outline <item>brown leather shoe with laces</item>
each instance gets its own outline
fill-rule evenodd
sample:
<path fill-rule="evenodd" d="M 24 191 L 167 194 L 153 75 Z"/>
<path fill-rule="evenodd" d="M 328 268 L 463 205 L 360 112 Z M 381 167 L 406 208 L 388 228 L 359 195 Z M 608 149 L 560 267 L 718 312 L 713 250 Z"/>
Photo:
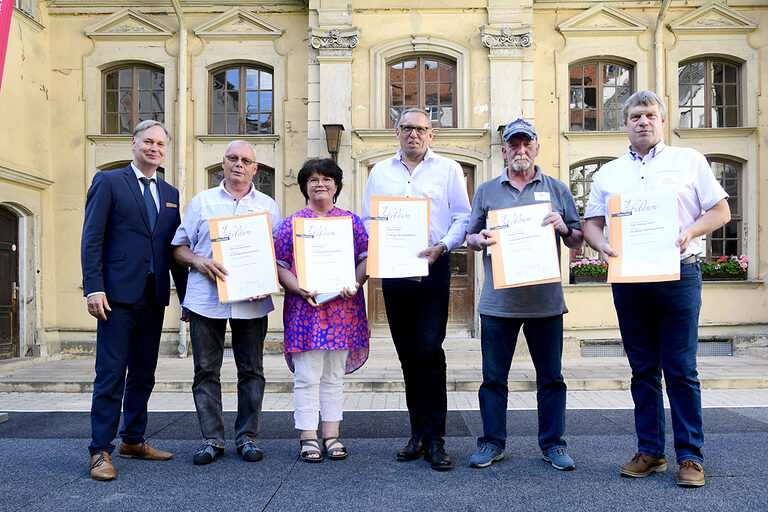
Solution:
<path fill-rule="evenodd" d="M 677 485 L 684 487 L 702 487 L 705 483 L 705 479 L 702 466 L 701 464 L 695 461 L 685 461 L 680 464 L 677 481 Z"/>
<path fill-rule="evenodd" d="M 116 479 L 116 471 L 111 462 L 109 452 L 103 451 L 102 452 L 92 455 L 90 459 L 90 475 L 94 480 L 105 481 Z"/>
<path fill-rule="evenodd" d="M 139 444 L 134 444 L 132 445 L 121 442 L 119 449 L 119 456 L 126 458 L 137 458 L 149 460 L 168 460 L 174 457 L 172 453 L 160 450 L 152 447 L 146 441 Z"/>
<path fill-rule="evenodd" d="M 654 472 L 664 472 L 667 468 L 666 460 L 663 458 L 657 458 L 642 454 L 636 453 L 631 461 L 620 468 L 620 473 L 625 476 L 638 478 L 645 477 Z"/>

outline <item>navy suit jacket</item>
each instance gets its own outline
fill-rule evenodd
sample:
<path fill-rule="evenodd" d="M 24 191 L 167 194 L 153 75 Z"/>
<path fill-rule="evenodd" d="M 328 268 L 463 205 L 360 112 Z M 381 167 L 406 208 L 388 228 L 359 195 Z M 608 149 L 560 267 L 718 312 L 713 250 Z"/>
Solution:
<path fill-rule="evenodd" d="M 180 222 L 179 191 L 158 177 L 157 186 L 159 209 L 154 232 L 150 228 L 146 205 L 135 173 L 130 165 L 124 169 L 96 172 L 87 195 L 81 246 L 81 259 L 84 295 L 99 291 L 105 292 L 108 301 L 129 304 L 137 303 L 144 293 L 151 257 L 154 262 L 156 299 L 159 305 L 167 306 L 169 302 L 170 288 L 169 270 L 172 271 L 180 301 L 184 298 L 188 271 L 176 263 L 171 255 L 171 241 Z"/>

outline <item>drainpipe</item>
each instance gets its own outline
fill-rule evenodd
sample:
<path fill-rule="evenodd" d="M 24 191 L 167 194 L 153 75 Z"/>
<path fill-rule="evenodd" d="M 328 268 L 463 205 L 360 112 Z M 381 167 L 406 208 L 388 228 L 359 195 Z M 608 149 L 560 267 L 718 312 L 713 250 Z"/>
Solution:
<path fill-rule="evenodd" d="M 184 212 L 186 200 L 186 164 L 187 132 L 186 128 L 187 106 L 187 84 L 188 36 L 180 0 L 171 0 L 175 12 L 179 23 L 179 48 L 177 65 L 178 71 L 177 81 L 176 138 L 176 163 L 177 167 L 176 180 L 176 185 L 179 191 L 179 212 Z M 181 359 L 188 356 L 188 347 L 187 323 L 180 320 L 179 327 L 179 340 L 178 349 Z"/>
<path fill-rule="evenodd" d="M 653 40 L 654 50 L 655 78 L 655 88 L 654 92 L 660 96 L 665 96 L 664 82 L 663 49 L 663 37 L 664 21 L 670 4 L 670 0 L 663 0 L 659 12 L 654 30 Z"/>

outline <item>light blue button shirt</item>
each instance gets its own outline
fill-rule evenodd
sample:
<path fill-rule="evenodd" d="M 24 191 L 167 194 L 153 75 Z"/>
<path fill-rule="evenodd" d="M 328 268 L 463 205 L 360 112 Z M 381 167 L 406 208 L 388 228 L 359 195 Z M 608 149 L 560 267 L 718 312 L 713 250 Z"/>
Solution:
<path fill-rule="evenodd" d="M 225 180 L 219 186 L 199 193 L 191 200 L 181 223 L 171 243 L 175 246 L 188 245 L 193 253 L 208 258 L 212 258 L 212 250 L 208 219 L 246 215 L 269 212 L 273 235 L 279 229 L 282 219 L 280 210 L 274 200 L 259 191 L 252 185 L 250 192 L 239 201 L 225 189 Z M 263 317 L 275 308 L 270 297 L 261 302 L 247 302 L 219 303 L 217 287 L 215 283 L 192 268 L 190 273 L 183 306 L 199 315 L 211 318 L 226 318 L 247 319 Z"/>

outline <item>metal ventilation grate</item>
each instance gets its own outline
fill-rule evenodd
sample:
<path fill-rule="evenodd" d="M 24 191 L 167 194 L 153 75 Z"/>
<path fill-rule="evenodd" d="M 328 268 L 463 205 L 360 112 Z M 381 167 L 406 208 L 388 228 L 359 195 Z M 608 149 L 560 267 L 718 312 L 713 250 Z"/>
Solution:
<path fill-rule="evenodd" d="M 615 343 L 611 344 L 585 344 L 581 346 L 581 356 L 586 358 L 589 357 L 595 358 L 596 357 L 620 357 L 624 356 L 623 344 L 619 343 Z"/>
<path fill-rule="evenodd" d="M 700 341 L 698 347 L 698 357 L 727 357 L 732 356 L 733 350 L 731 341 L 708 341 L 704 342 Z"/>

